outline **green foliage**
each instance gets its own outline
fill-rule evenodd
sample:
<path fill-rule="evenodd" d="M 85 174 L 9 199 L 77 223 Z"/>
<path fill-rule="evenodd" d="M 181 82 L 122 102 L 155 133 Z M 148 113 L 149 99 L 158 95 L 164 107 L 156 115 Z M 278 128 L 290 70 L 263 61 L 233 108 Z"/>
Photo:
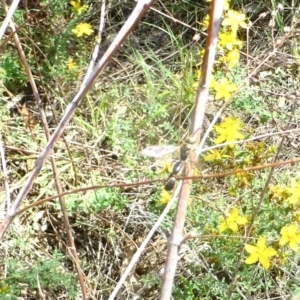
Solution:
<path fill-rule="evenodd" d="M 176 287 L 174 291 L 174 297 L 177 299 L 183 299 L 183 298 L 188 300 L 199 299 L 200 296 L 203 297 L 203 295 L 201 289 L 201 281 L 199 280 L 195 281 L 193 280 L 191 281 L 181 276 L 180 281 L 182 281 L 181 283 L 176 285 Z"/>
<path fill-rule="evenodd" d="M 42 258 L 38 258 L 33 264 L 28 264 L 24 261 L 14 258 L 6 261 L 7 267 L 7 276 L 2 281 L 0 287 L 0 299 L 18 299 L 22 291 L 25 287 L 35 294 L 40 289 L 45 290 L 50 289 L 57 292 L 62 290 L 67 293 L 69 299 L 75 299 L 77 294 L 76 279 L 72 276 L 61 267 L 61 262 L 63 259 L 63 254 L 54 251 L 52 259 L 46 260 Z"/>
<path fill-rule="evenodd" d="M 228 290 L 228 286 L 223 282 L 215 278 L 208 274 L 199 274 L 197 279 L 189 279 L 182 276 L 180 278 L 180 282 L 177 283 L 174 291 L 174 295 L 175 299 L 179 299 L 194 300 L 201 298 L 207 300 L 215 298 L 218 299 L 225 299 L 227 295 L 226 292 Z"/>
<path fill-rule="evenodd" d="M 93 212 L 97 213 L 110 208 L 118 211 L 123 209 L 128 200 L 126 196 L 117 189 L 102 188 L 102 189 L 87 192 L 85 196 L 77 195 L 70 195 L 66 197 L 66 201 L 67 209 L 72 212 L 78 212 L 82 211 L 86 213 L 93 211 Z"/>
<path fill-rule="evenodd" d="M 9 88 L 10 90 L 14 90 L 17 86 L 19 90 L 20 89 L 26 86 L 27 82 L 26 74 L 25 73 L 21 66 L 19 58 L 14 51 L 9 51 L 0 56 L 1 74 L 1 79 L 3 79 L 3 84 Z"/>

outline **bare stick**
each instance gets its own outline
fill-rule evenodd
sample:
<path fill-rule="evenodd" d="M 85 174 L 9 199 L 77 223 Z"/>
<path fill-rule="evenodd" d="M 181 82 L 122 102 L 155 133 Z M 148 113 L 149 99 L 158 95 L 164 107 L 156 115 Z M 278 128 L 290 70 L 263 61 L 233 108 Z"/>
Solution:
<path fill-rule="evenodd" d="M 199 144 L 201 132 L 208 95 L 210 77 L 212 72 L 217 42 L 217 37 L 223 10 L 223 0 L 216 0 L 212 2 L 210 13 L 210 22 L 208 30 L 208 35 L 206 43 L 206 49 L 202 69 L 202 76 L 197 93 L 196 104 L 193 114 L 192 122 L 190 132 L 191 137 L 195 139 L 196 143 Z M 182 233 L 183 231 L 190 192 L 192 180 L 184 180 L 181 191 L 175 218 L 173 230 L 170 240 L 163 278 L 163 281 L 159 299 L 162 300 L 168 300 L 171 298 L 173 283 L 177 265 L 179 248 L 183 239 Z M 190 160 L 187 162 L 185 170 L 185 175 L 192 176 L 195 163 L 197 157 L 196 150 L 190 152 Z"/>
<path fill-rule="evenodd" d="M 9 9 L 10 10 L 6 12 L 6 16 L 4 20 L 1 25 L 0 32 L 0 40 L 1 40 L 4 33 L 7 27 L 10 22 L 11 18 L 12 17 L 14 13 L 17 8 L 20 1 L 21 0 L 13 0 L 13 1 Z M 3 7 L 7 6 L 6 5 L 5 1 L 2 1 L 2 2 Z"/>
<path fill-rule="evenodd" d="M 104 30 L 105 18 L 105 13 L 106 1 L 104 0 L 102 2 L 101 8 L 101 12 L 99 28 L 98 37 L 92 56 L 87 72 L 82 83 L 82 85 L 84 85 L 88 79 L 91 73 L 94 68 L 97 59 L 99 54 L 102 36 Z"/>
<path fill-rule="evenodd" d="M 11 203 L 10 193 L 9 184 L 9 179 L 8 172 L 6 166 L 5 154 L 5 150 L 3 146 L 2 140 L 2 136 L 0 132 L 0 153 L 1 157 L 2 169 L 4 179 L 4 183 L 6 192 L 6 201 L 7 209 L 10 207 Z"/>

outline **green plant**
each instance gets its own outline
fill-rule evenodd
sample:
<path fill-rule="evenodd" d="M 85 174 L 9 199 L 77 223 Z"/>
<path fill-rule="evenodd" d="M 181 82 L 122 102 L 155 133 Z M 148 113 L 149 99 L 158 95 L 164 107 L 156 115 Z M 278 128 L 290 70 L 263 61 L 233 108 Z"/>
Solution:
<path fill-rule="evenodd" d="M 122 192 L 117 189 L 111 189 L 108 188 L 104 189 L 100 189 L 96 191 L 91 191 L 87 192 L 84 196 L 80 195 L 71 195 L 66 197 L 66 201 L 67 209 L 72 212 L 79 212 L 81 211 L 87 213 L 91 211 L 97 213 L 102 211 L 106 209 L 122 210 L 126 204 L 128 200 L 126 196 Z M 97 184 L 101 184 L 98 181 Z M 59 205 L 57 208 L 59 209 Z"/>
<path fill-rule="evenodd" d="M 18 299 L 25 287 L 29 291 L 34 294 L 47 290 L 51 290 L 56 293 L 62 291 L 68 294 L 68 299 L 75 299 L 77 294 L 76 282 L 74 277 L 63 269 L 61 265 L 63 259 L 63 255 L 55 250 L 51 259 L 38 258 L 33 264 L 27 264 L 25 261 L 15 258 L 6 261 L 7 269 L 7 274 L 6 278 L 2 279 L 0 290 L 0 299 Z"/>

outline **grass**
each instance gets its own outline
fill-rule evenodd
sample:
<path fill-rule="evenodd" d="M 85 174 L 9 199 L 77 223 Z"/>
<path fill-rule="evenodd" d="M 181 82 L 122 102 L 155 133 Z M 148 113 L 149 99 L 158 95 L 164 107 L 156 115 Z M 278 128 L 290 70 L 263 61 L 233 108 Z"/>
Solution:
<path fill-rule="evenodd" d="M 112 184 L 167 177 L 153 161 L 141 155 L 143 147 L 155 144 L 179 145 L 188 131 L 189 121 L 195 95 L 195 85 L 202 43 L 190 46 L 193 31 L 151 12 L 136 31 L 132 40 L 126 42 L 78 109 L 62 140 L 56 145 L 55 152 L 63 190 L 70 191 L 81 187 L 107 184 L 109 187 L 69 195 L 65 198 L 78 250 L 90 285 L 96 299 L 107 299 L 134 252 L 135 246 L 140 244 L 163 209 L 159 204 L 163 185 L 159 183 L 119 188 L 109 188 Z M 299 168 L 296 164 L 277 168 L 266 193 L 262 194 L 269 173 L 268 169 L 245 175 L 194 181 L 186 224 L 186 231 L 197 233 L 197 238 L 191 239 L 182 247 L 173 294 L 174 299 L 227 299 L 233 276 L 237 275 L 237 285 L 230 299 L 242 299 L 246 297 L 254 299 L 297 299 L 299 294 L 297 274 L 299 254 L 290 249 L 288 244 L 280 245 L 279 241 L 282 228 L 291 223 L 299 223 L 297 216 L 299 205 L 286 202 L 292 194 L 297 194 L 297 187 L 286 194 L 271 189 L 273 185 L 292 189 L 291 178 L 298 180 Z M 2 260 L 1 269 L 7 268 L 0 287 L 0 299 L 28 298 L 35 293 L 68 299 L 80 297 L 74 283 L 75 273 L 65 247 L 63 221 L 57 200 L 32 208 L 17 218 L 4 242 L 6 252 L 1 254 Z M 59 119 L 75 92 L 85 71 L 94 43 L 94 35 L 77 38 L 71 31 L 79 22 L 97 23 L 95 12 L 101 10 L 96 4 L 87 2 L 93 9 L 82 15 L 77 15 L 67 1 L 58 1 L 36 18 L 37 26 L 25 26 L 20 33 L 47 111 Z M 295 38 L 291 34 L 285 45 L 258 70 L 235 97 L 219 119 L 219 125 L 228 117 L 240 118 L 243 125 L 242 132 L 246 138 L 298 127 L 299 108 L 296 103 L 299 80 L 297 60 L 298 52 Z M 12 200 L 17 195 L 32 167 L 33 161 L 46 143 L 43 131 L 39 122 L 31 128 L 20 108 L 24 104 L 32 117 L 36 108 L 33 101 L 22 99 L 19 107 L 8 110 L 8 106 L 19 93 L 31 94 L 27 78 L 14 49 L 7 44 L 0 55 L 1 131 L 6 147 L 6 163 L 9 170 L 9 181 Z M 217 81 L 224 76 L 239 86 L 271 50 L 274 40 L 285 37 L 284 26 L 295 27 L 300 12 L 283 2 L 284 10 L 277 10 L 273 28 L 266 26 L 272 17 L 261 18 L 254 10 L 247 15 L 255 25 L 250 28 L 248 41 L 242 29 L 240 34 L 244 44 L 248 43 L 249 57 L 244 46 L 238 66 L 229 70 L 219 66 L 214 75 Z M 175 208 L 173 208 L 138 263 L 134 272 L 136 287 L 126 286 L 123 292 L 130 300 L 139 289 L 144 288 L 143 299 L 156 298 L 161 282 L 160 274 L 165 262 L 167 246 L 166 234 L 171 229 Z M 207 152 L 199 159 L 199 168 L 208 174 L 272 162 L 281 137 L 274 135 L 245 145 L 223 148 L 221 160 L 205 160 Z M 254 219 L 254 227 L 248 244 L 255 245 L 259 236 L 266 236 L 268 246 L 277 250 L 277 255 L 271 258 L 271 267 L 267 271 L 259 264 L 248 265 L 244 263 L 249 254 L 245 252 L 240 266 L 236 269 L 247 225 L 238 227 L 238 231 L 227 230 L 220 233 L 221 218 L 228 217 L 233 207 L 237 207 L 240 215 L 245 217 L 249 223 Z M 47 161 L 24 205 L 56 194 L 50 165 Z M 191 4 L 171 3 L 164 3 L 173 16 L 196 27 L 206 12 Z M 109 10 L 105 37 L 114 32 L 127 15 L 117 4 Z M 289 145 L 297 143 L 297 132 L 289 135 L 279 154 L 280 161 L 298 157 L 298 150 Z M 211 120 L 224 102 L 211 99 L 207 119 Z M 261 1 L 261 13 L 276 9 L 279 3 L 272 1 L 269 8 Z M 26 20 L 25 11 L 19 8 L 15 20 L 19 25 Z M 213 130 L 206 145 L 213 146 L 218 134 Z M 262 199 L 259 214 L 254 216 L 254 209 Z M 236 0 L 232 5 L 238 10 L 243 6 Z M 0 205 L 4 206 L 6 197 L 2 194 Z M 56 125 L 53 117 L 49 125 L 54 129 Z M 30 13 L 41 8 L 29 7 Z M 70 57 L 75 65 L 71 69 Z M 19 258 L 18 252 L 26 255 Z"/>

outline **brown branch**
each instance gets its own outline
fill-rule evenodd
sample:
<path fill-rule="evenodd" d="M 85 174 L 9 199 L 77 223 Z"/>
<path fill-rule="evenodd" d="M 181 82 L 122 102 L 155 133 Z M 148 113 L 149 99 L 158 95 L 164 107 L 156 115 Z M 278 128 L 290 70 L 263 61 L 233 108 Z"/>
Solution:
<path fill-rule="evenodd" d="M 210 22 L 208 30 L 208 36 L 206 42 L 206 49 L 202 69 L 202 75 L 196 98 L 196 104 L 194 109 L 190 131 L 190 136 L 196 141 L 196 145 L 199 145 L 207 99 L 208 97 L 209 84 L 212 71 L 217 43 L 217 38 L 223 10 L 223 0 L 216 0 L 212 2 L 210 13 Z M 183 181 L 183 183 L 179 199 L 173 229 L 170 240 L 162 285 L 159 298 L 161 300 L 168 300 L 171 298 L 173 283 L 177 265 L 179 248 L 183 239 L 182 233 L 183 231 L 188 202 L 192 182 L 191 178 Z M 190 154 L 189 161 L 186 165 L 184 173 L 187 176 L 192 176 L 197 157 L 196 150 L 192 150 Z"/>
<path fill-rule="evenodd" d="M 134 267 L 140 256 L 143 252 L 151 238 L 156 231 L 167 215 L 171 208 L 174 204 L 177 197 L 176 196 L 181 186 L 179 185 L 174 193 L 174 195 L 165 208 L 145 238 L 142 243 L 133 256 L 131 260 L 114 289 L 110 296 L 107 300 L 113 300 L 117 299 L 118 293 L 123 284 L 130 273 Z"/>
<path fill-rule="evenodd" d="M 0 151 L 2 170 L 3 176 L 5 189 L 6 193 L 6 205 L 7 209 L 10 207 L 11 203 L 10 193 L 9 182 L 9 178 L 8 171 L 6 165 L 5 152 L 5 148 L 3 145 L 1 132 L 0 134 Z M 4 212 L 4 208 L 3 206 L 3 210 Z"/>
<path fill-rule="evenodd" d="M 159 179 L 155 180 L 150 180 L 131 183 L 124 183 L 109 185 L 95 185 L 78 189 L 65 192 L 60 195 L 55 195 L 35 202 L 18 211 L 15 216 L 19 215 L 23 213 L 29 209 L 36 206 L 42 205 L 43 203 L 51 201 L 59 197 L 87 191 L 105 188 L 119 188 L 130 187 L 149 184 L 166 181 L 164 179 Z M 177 180 L 191 179 L 194 180 L 208 179 L 225 177 L 233 175 L 240 173 L 247 172 L 256 171 L 268 168 L 276 167 L 285 165 L 298 163 L 300 162 L 300 158 L 292 160 L 284 161 L 280 161 L 273 163 L 240 169 L 230 171 L 221 173 L 214 173 L 205 175 L 184 177 L 176 177 Z"/>

